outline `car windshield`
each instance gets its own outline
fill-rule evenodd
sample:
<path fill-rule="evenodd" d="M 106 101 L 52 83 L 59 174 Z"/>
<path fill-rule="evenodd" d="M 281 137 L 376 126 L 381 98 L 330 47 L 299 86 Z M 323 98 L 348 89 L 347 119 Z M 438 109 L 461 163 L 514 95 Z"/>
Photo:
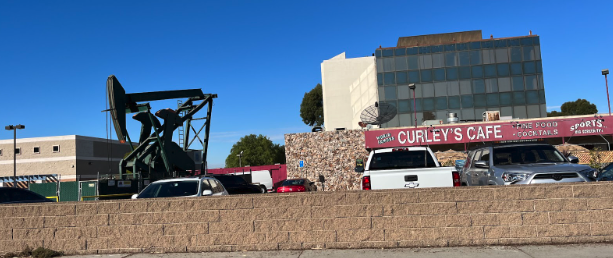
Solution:
<path fill-rule="evenodd" d="M 545 163 L 562 162 L 566 162 L 562 154 L 557 151 L 553 146 L 547 145 L 528 145 L 526 146 L 518 146 L 498 147 L 493 149 L 493 159 L 494 165 L 504 165 L 527 164 Z"/>
<path fill-rule="evenodd" d="M 196 195 L 198 192 L 198 180 L 190 180 L 188 181 L 183 181 L 157 182 L 153 183 L 144 189 L 138 196 L 138 198 L 145 198 L 168 197 L 175 197 Z"/>
<path fill-rule="evenodd" d="M 371 170 L 396 169 L 409 168 L 432 167 L 436 167 L 435 163 L 429 152 L 425 151 L 397 151 L 393 152 L 375 153 L 370 163 L 369 168 Z"/>
<path fill-rule="evenodd" d="M 298 180 L 287 180 L 283 182 L 282 186 L 286 186 L 299 185 L 304 185 L 305 181 L 306 180 L 300 179 L 296 179 Z"/>
<path fill-rule="evenodd" d="M 223 186 L 228 187 L 242 186 L 248 184 L 242 177 L 236 176 L 218 176 L 214 178 L 218 179 L 221 182 Z"/>
<path fill-rule="evenodd" d="M 612 163 L 608 165 L 601 170 L 600 175 L 601 178 L 606 179 L 606 181 L 611 181 L 609 180 L 613 179 L 613 163 Z"/>

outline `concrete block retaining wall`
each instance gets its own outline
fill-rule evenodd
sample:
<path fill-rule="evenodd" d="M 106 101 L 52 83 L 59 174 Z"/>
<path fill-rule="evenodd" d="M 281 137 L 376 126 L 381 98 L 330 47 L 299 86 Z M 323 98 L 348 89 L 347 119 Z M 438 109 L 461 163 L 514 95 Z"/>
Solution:
<path fill-rule="evenodd" d="M 594 183 L 514 186 L 471 187 L 374 191 L 352 191 L 251 195 L 219 197 L 177 198 L 9 205 L 0 205 L 0 253 L 22 250 L 25 246 L 50 248 L 72 254 L 90 254 L 140 252 L 185 252 L 300 249 L 323 248 L 382 248 L 528 244 L 577 243 L 605 242 L 613 239 L 613 183 Z"/>

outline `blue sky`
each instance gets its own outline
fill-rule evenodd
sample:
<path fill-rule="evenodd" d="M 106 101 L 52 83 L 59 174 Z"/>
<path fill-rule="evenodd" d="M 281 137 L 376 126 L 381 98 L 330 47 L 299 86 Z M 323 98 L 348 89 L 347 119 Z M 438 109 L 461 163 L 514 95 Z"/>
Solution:
<path fill-rule="evenodd" d="M 547 104 L 553 110 L 566 101 L 584 98 L 596 104 L 600 112 L 608 112 L 604 80 L 600 69 L 613 68 L 611 48 L 613 24 L 610 18 L 613 1 L 475 1 L 471 4 L 460 1 L 145 1 L 22 1 L 2 0 L 0 6 L 0 125 L 24 123 L 27 128 L 18 132 L 18 137 L 35 137 L 73 134 L 106 138 L 106 116 L 105 81 L 110 74 L 116 75 L 128 93 L 195 88 L 220 95 L 213 108 L 209 162 L 209 168 L 222 167 L 233 143 L 246 134 L 262 134 L 281 144 L 285 133 L 307 132 L 310 128 L 303 124 L 299 115 L 299 108 L 303 95 L 321 81 L 320 63 L 344 51 L 350 58 L 371 55 L 378 46 L 391 47 L 396 45 L 397 37 L 481 29 L 485 39 L 492 33 L 496 38 L 528 35 L 529 30 L 540 36 Z M 152 103 L 155 110 L 176 106 L 176 100 Z M 133 140 L 138 134 L 138 127 L 132 122 L 129 127 Z M 0 139 L 12 139 L 12 132 L 1 130 Z"/>

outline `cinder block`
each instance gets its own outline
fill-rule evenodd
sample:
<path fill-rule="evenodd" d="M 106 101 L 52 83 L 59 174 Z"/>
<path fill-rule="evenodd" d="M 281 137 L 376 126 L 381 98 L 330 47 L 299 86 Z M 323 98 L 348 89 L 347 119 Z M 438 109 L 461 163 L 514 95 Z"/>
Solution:
<path fill-rule="evenodd" d="M 378 217 L 383 216 L 383 205 L 343 205 L 341 206 L 333 206 L 333 215 L 337 218 L 362 217 Z"/>
<path fill-rule="evenodd" d="M 214 245 L 240 245 L 257 244 L 266 243 L 266 233 L 243 233 L 241 234 L 210 234 L 214 239 Z"/>
<path fill-rule="evenodd" d="M 503 202 L 497 200 L 495 201 L 488 201 L 466 202 L 458 202 L 457 205 L 458 212 L 463 214 L 486 213 L 495 213 L 518 212 L 527 212 L 534 211 L 534 204 L 532 200 L 510 200 Z"/>
<path fill-rule="evenodd" d="M 13 239 L 16 240 L 39 240 L 52 239 L 54 238 L 55 228 L 44 228 L 42 229 L 14 229 L 13 232 Z"/>
<path fill-rule="evenodd" d="M 508 200 L 518 200 L 523 199 L 520 194 L 521 187 L 513 186 L 498 186 L 500 187 L 493 188 L 494 192 L 494 199 L 507 201 Z"/>
<path fill-rule="evenodd" d="M 479 246 L 490 245 L 494 242 L 496 244 L 498 239 L 451 239 L 447 242 L 449 247 L 460 246 Z M 496 241 L 491 241 L 494 240 Z"/>
<path fill-rule="evenodd" d="M 440 215 L 457 214 L 458 212 L 455 202 L 449 202 L 447 203 L 420 203 L 407 205 L 407 214 L 412 215 Z"/>
<path fill-rule="evenodd" d="M 447 247 L 448 245 L 448 241 L 444 239 L 428 239 L 424 240 L 415 240 L 401 241 L 397 241 L 399 249 L 400 248 L 409 248 L 436 247 Z"/>
<path fill-rule="evenodd" d="M 185 211 L 190 210 L 193 205 L 193 201 L 188 203 L 192 205 L 188 207 L 187 202 L 186 200 L 181 199 L 179 200 L 158 200 L 147 202 L 147 212 L 152 212 Z"/>
<path fill-rule="evenodd" d="M 43 241 L 41 240 L 10 240 L 8 241 L 0 241 L 0 252 L 18 252 L 22 251 L 27 247 L 33 248 L 34 249 L 38 247 L 42 247 L 43 245 Z"/>
<path fill-rule="evenodd" d="M 287 243 L 279 243 L 279 250 L 302 250 L 302 243 L 294 243 L 291 242 Z"/>
<path fill-rule="evenodd" d="M 76 205 L 76 215 L 92 215 L 97 214 L 97 204 L 93 203 L 80 203 Z"/>
<path fill-rule="evenodd" d="M 536 238 L 537 236 L 537 226 L 511 226 L 510 229 L 510 238 Z"/>
<path fill-rule="evenodd" d="M 357 242 L 351 241 L 353 242 L 337 242 L 325 243 L 325 248 L 330 249 L 383 249 L 398 248 L 398 242 L 394 241 L 369 241 Z"/>
<path fill-rule="evenodd" d="M 208 234 L 208 223 L 185 223 L 183 224 L 167 224 L 163 225 L 164 229 L 163 231 L 164 235 L 193 235 Z"/>
<path fill-rule="evenodd" d="M 232 233 L 241 233 L 254 232 L 254 226 L 253 222 L 249 221 L 234 221 L 230 222 L 209 222 L 209 230 L 211 234 Z"/>
<path fill-rule="evenodd" d="M 590 184 L 572 185 L 573 189 L 574 197 L 579 198 L 610 198 L 613 194 L 613 184 L 606 182 L 601 182 L 594 184 Z"/>
<path fill-rule="evenodd" d="M 78 216 L 53 216 L 49 217 L 43 217 L 44 219 L 44 227 L 46 228 L 67 227 L 75 227 L 76 225 L 76 217 Z"/>
<path fill-rule="evenodd" d="M 318 206 L 327 207 L 346 204 L 346 197 L 344 192 L 332 192 L 330 193 L 320 193 L 316 194 L 304 195 L 299 196 L 300 201 L 303 207 L 309 207 Z"/>
<path fill-rule="evenodd" d="M 311 249 L 315 249 L 319 250 L 320 249 L 324 249 L 327 243 L 323 242 L 310 242 L 308 243 L 302 243 L 302 249 L 307 250 Z"/>
<path fill-rule="evenodd" d="M 587 210 L 587 203 L 586 199 L 548 199 L 544 200 L 535 200 L 534 206 L 536 211 L 568 211 Z"/>
<path fill-rule="evenodd" d="M 289 242 L 289 232 L 267 232 L 266 235 L 266 243 L 285 243 Z"/>
<path fill-rule="evenodd" d="M 337 240 L 340 242 L 353 242 L 374 241 L 384 241 L 385 239 L 384 230 L 360 229 L 354 230 L 337 230 Z"/>
<path fill-rule="evenodd" d="M 91 239 L 87 239 L 86 241 L 87 249 L 89 250 L 93 250 L 108 249 L 108 242 L 106 238 L 93 238 Z"/>
<path fill-rule="evenodd" d="M 122 237 L 129 237 L 144 236 L 149 237 L 162 236 L 163 234 L 164 225 L 158 224 L 147 224 L 143 225 L 125 225 L 119 226 L 119 232 Z"/>
<path fill-rule="evenodd" d="M 100 214 L 113 214 L 120 213 L 119 208 L 120 210 L 120 203 L 118 202 L 111 202 L 99 201 L 97 204 L 97 213 Z"/>
<path fill-rule="evenodd" d="M 549 212 L 550 220 L 551 224 L 567 224 L 576 223 L 577 221 L 577 215 L 576 211 L 563 211 L 561 212 Z"/>
<path fill-rule="evenodd" d="M 613 198 L 591 198 L 587 200 L 588 209 L 593 210 L 612 209 L 613 209 Z"/>
<path fill-rule="evenodd" d="M 43 228 L 44 224 L 44 217 L 27 217 L 23 218 L 7 218 L 0 220 L 0 228 L 11 228 L 15 229 L 30 228 Z"/>
<path fill-rule="evenodd" d="M 436 228 L 443 227 L 447 226 L 446 215 L 422 215 L 418 217 L 420 218 L 420 220 L 419 224 L 414 227 L 432 228 Z M 413 227 L 412 225 L 408 227 Z M 408 226 L 403 226 L 406 227 Z"/>
<path fill-rule="evenodd" d="M 446 215 L 445 218 L 445 226 L 448 227 L 468 227 L 472 225 L 472 220 L 470 215 L 466 215 L 462 214 L 463 215 Z M 423 219 L 425 216 L 422 217 L 422 221 L 423 223 Z"/>
<path fill-rule="evenodd" d="M 186 250 L 187 246 L 191 244 L 195 236 L 187 235 L 167 235 L 165 236 L 160 236 L 157 241 L 154 245 L 154 246 L 166 248 L 171 248 L 179 250 Z"/>
<path fill-rule="evenodd" d="M 255 220 L 283 219 L 306 219 L 311 218 L 311 210 L 307 207 L 301 207 L 299 208 L 272 209 L 252 209 L 251 211 L 255 216 Z"/>
<path fill-rule="evenodd" d="M 4 206 L 6 207 L 0 207 L 0 218 L 6 218 L 13 217 L 13 214 L 14 208 L 9 206 Z"/>
<path fill-rule="evenodd" d="M 452 196 L 457 192 L 453 190 L 453 194 L 449 193 L 451 192 L 450 190 L 432 189 L 419 189 L 421 190 L 417 192 L 418 194 L 419 202 L 422 203 L 431 203 L 446 202 L 455 201 L 454 197 Z"/>
<path fill-rule="evenodd" d="M 578 223 L 590 223 L 603 222 L 603 211 L 601 210 L 588 210 L 586 211 L 575 211 Z"/>
<path fill-rule="evenodd" d="M 265 211 L 265 209 L 236 209 L 234 210 L 221 210 L 219 211 L 220 217 L 220 221 L 252 221 L 257 219 L 258 213 L 261 213 Z"/>
<path fill-rule="evenodd" d="M 256 232 L 263 232 L 286 231 L 302 231 L 319 230 L 323 230 L 325 221 L 332 220 L 330 219 L 302 219 L 300 220 L 278 220 L 256 221 L 254 223 Z"/>
<path fill-rule="evenodd" d="M 142 213 L 147 212 L 147 208 L 148 204 L 149 201 L 133 200 L 131 201 L 125 201 L 120 203 L 119 213 Z"/>
<path fill-rule="evenodd" d="M 0 229 L 0 241 L 5 240 L 12 240 L 13 238 L 13 230 L 11 229 Z"/>
<path fill-rule="evenodd" d="M 484 239 L 484 229 L 481 227 L 449 227 L 443 229 L 445 238 L 450 239 L 448 240 L 455 239 Z"/>
<path fill-rule="evenodd" d="M 195 222 L 211 222 L 220 220 L 219 216 L 220 212 L 219 210 L 197 210 L 199 211 L 179 212 L 163 212 L 164 218 L 165 223 L 182 223 L 186 221 Z M 156 214 L 155 212 L 151 214 Z"/>
<path fill-rule="evenodd" d="M 92 226 L 104 226 L 108 225 L 109 221 L 109 215 L 107 214 L 95 214 L 97 215 L 92 215 L 76 216 L 76 222 L 75 222 L 77 227 Z"/>
<path fill-rule="evenodd" d="M 419 201 L 419 192 L 415 191 L 396 191 L 392 193 L 391 192 L 393 204 L 399 204 L 418 203 Z"/>
<path fill-rule="evenodd" d="M 435 239 L 439 239 L 442 234 L 440 229 L 428 228 L 409 228 L 405 229 L 385 229 L 385 241 L 409 241 Z"/>
<path fill-rule="evenodd" d="M 590 223 L 591 235 L 594 236 L 613 236 L 613 223 L 592 223 L 591 225 Z"/>
<path fill-rule="evenodd" d="M 555 185 L 543 185 L 524 187 L 520 187 L 520 194 L 522 199 L 541 199 L 562 198 L 573 198 L 573 191 L 572 186 L 568 185 Z"/>
<path fill-rule="evenodd" d="M 53 239 L 77 239 L 96 238 L 97 236 L 97 231 L 96 227 L 78 227 L 80 228 L 72 227 L 65 227 L 63 228 L 58 228 L 55 233 L 55 238 Z"/>
<path fill-rule="evenodd" d="M 602 214 L 602 218 L 603 222 L 613 222 L 613 217 L 610 216 L 613 216 L 613 210 L 609 209 L 606 210 L 602 210 L 601 212 Z"/>
<path fill-rule="evenodd" d="M 120 238 L 121 236 L 120 226 L 115 225 L 113 226 L 101 226 L 97 227 L 97 237 L 100 238 Z"/>
<path fill-rule="evenodd" d="M 346 200 L 345 205 L 366 204 L 393 204 L 394 202 L 393 197 L 390 193 L 386 192 L 376 191 L 352 191 L 346 193 Z"/>
<path fill-rule="evenodd" d="M 522 221 L 523 225 L 539 225 L 550 224 L 549 215 L 547 212 L 530 212 L 526 213 L 522 213 Z"/>
<path fill-rule="evenodd" d="M 485 238 L 492 239 L 505 238 L 509 238 L 510 236 L 510 228 L 507 226 L 485 226 L 483 229 L 485 236 Z"/>
<path fill-rule="evenodd" d="M 39 215 L 46 216 L 63 216 L 76 215 L 76 205 L 74 204 L 58 204 L 52 203 L 54 204 L 47 204 L 42 206 L 41 209 L 41 214 Z"/>
<path fill-rule="evenodd" d="M 336 231 L 310 231 L 306 232 L 302 231 L 300 232 L 290 232 L 290 241 L 300 243 L 321 243 L 336 242 Z"/>
<path fill-rule="evenodd" d="M 513 212 L 514 213 L 492 213 L 472 214 L 470 215 L 472 220 L 473 225 L 478 226 L 482 226 L 486 225 L 488 226 L 511 225 L 522 225 L 522 214 Z"/>
<path fill-rule="evenodd" d="M 31 217 L 50 216 L 54 216 L 45 214 L 42 213 L 43 209 L 42 210 L 42 205 L 38 204 L 40 205 L 26 205 L 12 206 L 12 217 Z M 51 206 L 57 207 L 57 205 L 49 204 Z"/>
<path fill-rule="evenodd" d="M 303 202 L 299 196 L 293 196 L 259 196 L 253 198 L 253 208 L 269 208 L 273 209 L 292 208 L 300 207 L 300 204 Z"/>
<path fill-rule="evenodd" d="M 330 230 L 337 230 L 358 229 L 369 229 L 372 227 L 371 218 L 337 218 L 325 221 L 324 222 L 324 228 Z"/>
<path fill-rule="evenodd" d="M 590 235 L 590 224 L 555 224 L 551 225 L 541 225 L 537 226 L 537 231 L 538 237 L 560 237 L 581 236 L 585 236 Z"/>
<path fill-rule="evenodd" d="M 494 200 L 496 196 L 496 188 L 492 189 L 484 188 L 486 189 L 475 188 L 470 189 L 459 189 L 449 192 L 449 196 L 447 196 L 447 201 L 451 200 L 454 201 L 458 201 L 462 202 L 469 201 L 475 201 Z"/>
<path fill-rule="evenodd" d="M 43 244 L 45 248 L 48 248 L 54 250 L 60 250 L 66 252 L 74 250 L 85 250 L 86 248 L 86 240 L 84 239 L 80 239 L 82 240 L 77 239 L 63 240 L 52 239 L 50 240 L 44 240 Z"/>
<path fill-rule="evenodd" d="M 417 228 L 429 223 L 422 223 L 422 216 L 408 216 L 404 217 L 378 217 L 372 218 L 372 229 L 388 229 L 409 228 Z M 444 216 L 442 219 L 444 223 Z M 440 217 L 439 215 L 435 217 Z"/>
<path fill-rule="evenodd" d="M 598 243 L 606 241 L 604 236 L 583 236 L 581 237 L 552 237 L 551 240 L 551 244 L 577 244 L 594 243 Z"/>

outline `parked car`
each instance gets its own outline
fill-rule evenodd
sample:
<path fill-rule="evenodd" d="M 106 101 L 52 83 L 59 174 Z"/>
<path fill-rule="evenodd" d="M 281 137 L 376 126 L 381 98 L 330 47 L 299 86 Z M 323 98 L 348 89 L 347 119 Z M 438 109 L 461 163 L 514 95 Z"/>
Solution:
<path fill-rule="evenodd" d="M 551 145 L 542 143 L 512 143 L 508 144 L 497 144 L 481 146 L 469 151 L 467 160 L 461 175 L 461 180 L 462 184 L 470 186 L 481 185 L 500 185 L 523 184 L 578 182 L 594 181 L 597 175 L 596 171 L 588 166 L 576 164 L 579 160 L 575 157 L 571 156 L 567 158 Z"/>
<path fill-rule="evenodd" d="M 597 180 L 600 181 L 613 181 L 613 163 L 611 163 L 600 170 Z"/>
<path fill-rule="evenodd" d="M 228 193 L 221 182 L 214 178 L 210 177 L 193 177 L 189 178 L 180 178 L 160 180 L 154 182 L 150 184 L 138 194 L 133 195 L 131 199 L 151 198 L 180 197 L 216 196 L 228 195 Z"/>
<path fill-rule="evenodd" d="M 449 187 L 460 186 L 459 174 L 454 167 L 441 167 L 435 156 L 428 147 L 405 147 L 401 148 L 388 148 L 373 150 L 370 153 L 365 167 L 362 162 L 357 162 L 356 172 L 363 173 L 361 187 L 364 190 L 391 189 L 414 188 L 443 187 Z"/>
<path fill-rule="evenodd" d="M 219 180 L 223 184 L 227 191 L 230 195 L 239 194 L 246 194 L 265 193 L 266 190 L 257 185 L 250 184 L 241 177 L 234 175 L 210 175 L 210 176 Z"/>
<path fill-rule="evenodd" d="M 300 192 L 317 191 L 317 187 L 316 187 L 315 183 L 305 178 L 294 178 L 292 179 L 288 179 L 284 181 L 281 185 L 281 186 L 276 189 L 276 192 L 280 193 L 293 192 Z"/>
<path fill-rule="evenodd" d="M 246 181 L 251 184 L 259 186 L 264 191 L 268 192 L 273 190 L 273 181 L 271 171 L 267 170 L 259 170 L 258 171 L 254 171 L 236 172 L 231 174 L 235 175 L 240 176 Z"/>
<path fill-rule="evenodd" d="M 0 187 L 0 204 L 23 203 L 30 203 L 49 202 L 53 202 L 53 201 L 41 195 L 31 191 L 24 189 L 18 188 Z"/>

